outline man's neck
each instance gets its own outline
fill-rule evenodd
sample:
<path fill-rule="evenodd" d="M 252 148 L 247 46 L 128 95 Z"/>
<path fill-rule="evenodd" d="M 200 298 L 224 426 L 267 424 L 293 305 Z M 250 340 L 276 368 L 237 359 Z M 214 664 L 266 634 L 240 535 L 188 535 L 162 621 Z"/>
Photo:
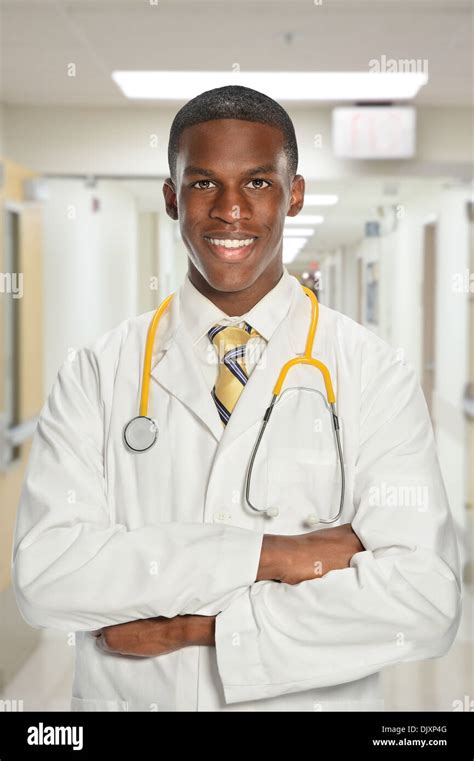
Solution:
<path fill-rule="evenodd" d="M 259 278 L 247 289 L 238 291 L 218 291 L 210 285 L 192 263 L 188 259 L 188 277 L 197 290 L 216 305 L 219 309 L 229 316 L 239 316 L 245 314 L 269 292 L 275 287 L 283 275 L 283 267 L 281 261 L 277 262 L 277 266 L 271 271 L 265 270 Z"/>

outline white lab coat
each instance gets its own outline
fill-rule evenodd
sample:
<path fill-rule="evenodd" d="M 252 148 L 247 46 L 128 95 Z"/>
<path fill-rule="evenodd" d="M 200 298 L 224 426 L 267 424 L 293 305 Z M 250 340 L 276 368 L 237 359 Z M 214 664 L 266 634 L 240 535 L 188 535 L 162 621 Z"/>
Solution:
<path fill-rule="evenodd" d="M 280 368 L 292 355 L 304 352 L 311 304 L 295 278 L 289 315 L 279 324 L 224 430 L 180 319 L 179 289 L 157 332 L 150 388 L 150 414 L 160 424 L 157 445 L 143 454 L 130 454 L 122 440 L 123 425 L 138 412 L 141 374 L 147 330 L 152 312 L 127 320 L 63 363 L 35 433 L 17 517 L 12 576 L 20 611 L 30 625 L 77 633 L 72 710 L 151 711 L 383 710 L 379 670 L 393 663 L 440 656 L 450 648 L 459 625 L 461 601 L 458 550 L 425 401 L 412 369 L 383 341 L 348 318 L 322 305 L 313 355 L 329 366 L 338 402 L 346 475 L 345 507 L 337 524 L 351 522 L 366 549 L 353 557 L 349 567 L 294 586 L 267 580 L 255 583 L 263 533 L 295 534 L 316 529 L 303 522 L 313 510 L 337 512 L 327 475 L 334 463 L 330 456 L 311 457 L 308 437 L 316 427 L 305 412 L 308 394 L 290 392 L 281 404 L 287 404 L 286 438 L 264 448 L 255 486 L 260 502 L 280 496 L 285 506 L 273 520 L 249 511 L 244 502 L 243 485 L 249 455 Z M 92 629 L 137 619 L 187 613 L 216 614 L 216 647 L 189 647 L 158 657 L 132 657 L 107 653 L 97 647 Z M 305 365 L 291 371 L 284 387 L 301 385 L 323 390 L 320 374 Z M 411 490 L 425 496 L 412 505 L 402 497 Z"/>

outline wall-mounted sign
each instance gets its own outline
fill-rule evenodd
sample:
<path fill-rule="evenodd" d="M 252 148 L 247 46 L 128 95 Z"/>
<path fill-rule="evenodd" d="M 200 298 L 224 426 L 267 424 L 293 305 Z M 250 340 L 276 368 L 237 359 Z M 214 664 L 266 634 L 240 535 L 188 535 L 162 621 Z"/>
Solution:
<path fill-rule="evenodd" d="M 372 106 L 352 107 L 354 108 L 339 107 L 334 109 L 332 113 L 332 134 L 333 150 L 336 157 L 341 158 L 366 159 L 390 159 L 411 158 L 415 155 L 416 137 L 416 110 L 410 107 Z"/>

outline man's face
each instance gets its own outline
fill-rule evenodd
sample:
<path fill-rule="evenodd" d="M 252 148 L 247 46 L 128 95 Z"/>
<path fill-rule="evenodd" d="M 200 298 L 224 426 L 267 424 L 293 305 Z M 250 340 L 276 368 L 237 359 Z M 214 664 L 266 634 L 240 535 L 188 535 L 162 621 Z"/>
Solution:
<path fill-rule="evenodd" d="M 303 206 L 304 192 L 304 179 L 298 175 L 291 182 L 288 174 L 287 159 L 283 149 L 283 135 L 280 130 L 269 125 L 240 120 L 224 119 L 205 122 L 185 129 L 180 140 L 175 183 L 168 177 L 163 188 L 168 215 L 179 220 L 181 235 L 193 265 L 212 288 L 218 291 L 240 291 L 250 287 L 258 278 L 275 280 L 275 273 L 281 274 L 283 228 L 286 216 L 295 216 Z"/>

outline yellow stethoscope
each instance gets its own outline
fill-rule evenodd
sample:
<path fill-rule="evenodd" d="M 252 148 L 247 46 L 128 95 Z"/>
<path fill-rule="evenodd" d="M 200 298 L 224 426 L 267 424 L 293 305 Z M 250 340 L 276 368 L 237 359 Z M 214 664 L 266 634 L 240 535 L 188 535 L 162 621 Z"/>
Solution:
<path fill-rule="evenodd" d="M 263 513 L 268 517 L 276 517 L 279 513 L 278 507 L 258 508 L 250 500 L 250 491 L 253 466 L 266 428 L 276 404 L 291 388 L 281 391 L 284 382 L 289 370 L 299 364 L 307 364 L 319 370 L 323 377 L 326 393 L 327 407 L 330 413 L 333 433 L 338 455 L 341 478 L 341 489 L 338 513 L 330 518 L 323 519 L 316 515 L 308 517 L 307 522 L 311 524 L 336 522 L 341 514 L 344 501 L 345 485 L 345 474 L 335 396 L 329 370 L 324 364 L 312 356 L 313 347 L 319 316 L 319 305 L 315 293 L 305 286 L 301 286 L 311 301 L 311 321 L 303 356 L 291 359 L 283 365 L 273 390 L 271 402 L 264 414 L 259 432 L 251 454 L 245 481 L 245 497 L 247 505 L 256 512 Z M 161 317 L 175 294 L 170 294 L 161 304 L 154 314 L 148 329 L 144 360 L 139 415 L 131 419 L 124 427 L 123 436 L 127 448 L 134 453 L 147 451 L 155 444 L 158 434 L 157 422 L 148 416 L 148 407 L 152 354 L 156 332 Z M 316 388 L 300 387 L 304 390 L 320 393 Z"/>

